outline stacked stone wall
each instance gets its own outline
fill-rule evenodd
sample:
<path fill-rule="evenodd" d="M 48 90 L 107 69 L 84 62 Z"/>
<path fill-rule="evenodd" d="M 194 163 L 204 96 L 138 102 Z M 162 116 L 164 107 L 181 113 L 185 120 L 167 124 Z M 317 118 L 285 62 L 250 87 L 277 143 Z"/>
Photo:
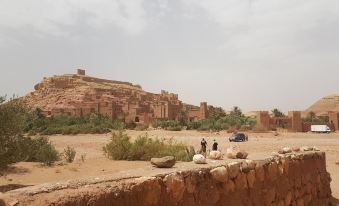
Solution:
<path fill-rule="evenodd" d="M 330 177 L 326 170 L 325 153 L 321 152 L 307 152 L 303 153 L 277 156 L 262 160 L 254 161 L 250 160 L 227 163 L 212 167 L 194 169 L 169 173 L 163 173 L 150 177 L 138 177 L 98 183 L 88 185 L 81 182 L 77 184 L 67 185 L 60 184 L 52 186 L 46 186 L 32 190 L 27 189 L 14 192 L 4 197 L 8 202 L 16 200 L 16 206 L 27 205 L 64 206 L 106 206 L 110 205 L 119 206 L 204 206 L 209 205 L 224 206 L 228 205 L 247 206 L 308 206 L 328 206 L 331 196 Z"/>

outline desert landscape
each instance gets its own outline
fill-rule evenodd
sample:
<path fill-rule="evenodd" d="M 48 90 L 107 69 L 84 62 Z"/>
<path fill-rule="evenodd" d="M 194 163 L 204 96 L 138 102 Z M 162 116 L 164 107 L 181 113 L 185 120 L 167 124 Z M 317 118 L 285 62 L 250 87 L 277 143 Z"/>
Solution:
<path fill-rule="evenodd" d="M 78 69 L 76 74 L 69 74 L 44 78 L 41 82 L 35 85 L 34 90 L 23 97 L 8 100 L 2 97 L 0 108 L 6 118 L 2 118 L 2 139 L 6 153 L 2 154 L 0 185 L 1 194 L 9 205 L 108 205 L 107 201 L 122 205 L 133 205 L 140 201 L 139 192 L 151 195 L 146 201 L 141 200 L 140 204 L 148 205 L 167 204 L 171 205 L 200 204 L 207 200 L 198 198 L 193 201 L 189 199 L 210 187 L 215 187 L 215 205 L 223 205 L 223 199 L 237 205 L 337 205 L 339 196 L 339 167 L 338 162 L 339 136 L 337 132 L 339 125 L 338 99 L 336 95 L 326 96 L 304 111 L 289 111 L 286 115 L 278 109 L 245 113 L 235 105 L 231 111 L 202 102 L 197 106 L 187 104 L 180 100 L 177 94 L 167 92 L 162 90 L 160 94 L 150 93 L 143 90 L 141 86 L 130 83 L 87 76 L 85 70 Z M 245 134 L 241 142 L 230 142 L 229 137 L 240 132 Z M 163 193 L 163 189 L 158 190 L 158 197 L 151 196 L 155 192 L 146 188 L 162 188 L 165 183 L 164 190 L 173 192 L 173 194 Z M 198 174 L 205 174 L 202 179 L 190 182 L 184 178 L 199 178 L 195 173 L 198 169 Z M 107 187 L 119 190 L 113 194 L 111 190 L 103 192 L 100 187 Z M 162 182 L 157 186 L 146 186 L 154 180 Z M 202 138 L 206 141 L 206 148 L 202 147 Z M 176 190 L 176 184 L 182 185 L 182 189 Z M 204 181 L 209 182 L 206 186 L 199 186 Z M 90 196 L 82 195 L 93 192 Z M 127 194 L 133 196 L 126 198 Z"/>
<path fill-rule="evenodd" d="M 232 0 L 107 0 L 103 1 L 87 0 L 0 0 L 0 206 L 339 206 L 339 69 L 339 0 L 300 0 L 296 1 Z"/>
<path fill-rule="evenodd" d="M 67 146 L 73 146 L 77 153 L 74 163 L 62 165 L 57 164 L 52 167 L 45 167 L 38 163 L 31 163 L 23 162 L 13 165 L 0 179 L 0 187 L 3 191 L 11 187 L 9 185 L 17 185 L 21 187 L 36 185 L 49 182 L 55 183 L 73 179 L 78 179 L 94 177 L 98 177 L 105 175 L 123 176 L 127 174 L 131 176 L 135 174 L 147 176 L 151 172 L 155 172 L 159 169 L 153 167 L 149 162 L 143 161 L 113 161 L 104 156 L 102 147 L 109 142 L 110 134 L 96 135 L 89 134 L 85 135 L 68 136 L 66 135 L 56 135 L 49 137 L 56 147 L 60 151 Z M 215 138 L 219 144 L 220 150 L 224 153 L 227 148 L 233 145 L 237 145 L 249 153 L 248 159 L 259 159 L 268 156 L 282 148 L 295 146 L 299 147 L 307 145 L 310 146 L 315 146 L 326 153 L 326 169 L 331 175 L 332 180 L 331 184 L 332 194 L 335 199 L 339 199 L 339 165 L 335 163 L 339 158 L 338 150 L 339 148 L 339 137 L 338 133 L 326 134 L 296 133 L 281 133 L 278 135 L 272 132 L 266 133 L 248 133 L 249 137 L 249 142 L 231 143 L 228 141 L 229 133 L 225 132 L 212 133 L 208 132 L 186 131 L 173 132 L 162 130 L 152 130 L 146 131 L 151 138 L 158 138 L 171 139 L 191 145 L 198 149 L 200 148 L 200 142 L 201 138 L 205 138 L 208 142 L 208 149 Z M 146 132 L 144 131 L 134 131 L 130 130 L 126 133 L 134 138 Z M 86 155 L 85 162 L 79 158 L 82 154 Z M 178 165 L 190 165 L 189 163 L 179 162 Z M 223 157 L 224 161 L 229 161 L 228 157 Z"/>

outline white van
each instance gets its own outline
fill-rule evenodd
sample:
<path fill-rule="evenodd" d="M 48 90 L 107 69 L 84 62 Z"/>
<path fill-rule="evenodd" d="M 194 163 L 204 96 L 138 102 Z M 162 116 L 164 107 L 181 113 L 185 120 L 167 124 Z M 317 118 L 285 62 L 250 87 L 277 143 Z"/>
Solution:
<path fill-rule="evenodd" d="M 318 133 L 330 133 L 331 131 L 331 129 L 326 125 L 311 125 L 311 132 Z"/>

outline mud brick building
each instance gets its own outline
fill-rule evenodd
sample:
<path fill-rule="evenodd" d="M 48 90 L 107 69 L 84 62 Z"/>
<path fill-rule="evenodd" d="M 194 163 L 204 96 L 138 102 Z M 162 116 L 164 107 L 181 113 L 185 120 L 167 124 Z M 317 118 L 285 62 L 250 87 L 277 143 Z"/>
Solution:
<path fill-rule="evenodd" d="M 148 123 L 156 119 L 165 120 L 174 120 L 178 118 L 179 112 L 185 111 L 188 120 L 200 120 L 208 117 L 209 109 L 206 102 L 202 102 L 199 106 L 185 104 L 178 99 L 178 95 L 163 90 L 158 94 L 150 93 L 143 90 L 141 86 L 126 82 L 103 79 L 87 76 L 85 70 L 78 69 L 76 74 L 69 74 L 44 78 L 43 81 L 34 86 L 35 90 L 25 97 L 26 102 L 34 108 L 40 108 L 46 116 L 53 116 L 57 114 L 64 113 L 70 115 L 79 117 L 95 113 L 114 119 L 118 118 L 122 119 L 126 122 L 135 122 Z"/>

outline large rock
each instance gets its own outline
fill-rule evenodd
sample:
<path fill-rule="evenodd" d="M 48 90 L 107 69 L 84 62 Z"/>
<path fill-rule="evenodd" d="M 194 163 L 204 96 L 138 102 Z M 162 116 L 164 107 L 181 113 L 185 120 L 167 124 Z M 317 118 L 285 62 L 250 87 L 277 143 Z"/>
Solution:
<path fill-rule="evenodd" d="M 254 170 L 256 165 L 256 163 L 252 160 L 245 160 L 245 161 L 241 163 L 241 171 L 245 173 L 247 173 L 251 170 Z"/>
<path fill-rule="evenodd" d="M 313 148 L 313 151 L 320 151 L 320 149 L 315 146 L 313 146 L 312 150 Z"/>
<path fill-rule="evenodd" d="M 293 148 L 292 146 L 292 151 L 296 152 L 300 152 L 300 147 L 298 147 L 294 146 Z"/>
<path fill-rule="evenodd" d="M 246 159 L 248 155 L 248 153 L 242 150 L 243 151 L 238 151 L 236 155 L 236 158 L 241 159 Z"/>
<path fill-rule="evenodd" d="M 289 147 L 285 147 L 278 151 L 279 154 L 284 154 L 293 152 L 291 151 L 293 150 Z"/>
<path fill-rule="evenodd" d="M 214 179 L 219 182 L 227 182 L 228 180 L 228 172 L 226 168 L 227 167 L 221 166 L 216 168 L 215 168 L 211 170 L 210 171 L 211 176 L 212 174 L 213 179 Z"/>
<path fill-rule="evenodd" d="M 241 163 L 239 162 L 232 162 L 228 164 L 228 173 L 230 178 L 233 179 L 239 174 L 240 170 Z"/>
<path fill-rule="evenodd" d="M 236 158 L 236 154 L 238 150 L 237 149 L 236 147 L 231 147 L 226 149 L 226 154 L 227 158 L 231 159 L 235 159 Z"/>
<path fill-rule="evenodd" d="M 314 149 L 311 147 L 307 146 L 303 146 L 299 149 L 302 151 L 311 151 Z"/>
<path fill-rule="evenodd" d="M 206 159 L 203 155 L 199 154 L 197 154 L 193 156 L 193 162 L 197 164 L 206 164 L 207 162 L 206 163 Z"/>
<path fill-rule="evenodd" d="M 211 151 L 209 155 L 209 159 L 218 160 L 222 159 L 222 155 L 220 151 Z"/>
<path fill-rule="evenodd" d="M 151 164 L 155 166 L 155 167 L 162 168 L 170 168 L 174 166 L 176 161 L 174 157 L 172 156 L 165 156 L 167 157 L 157 158 L 152 158 L 151 160 Z"/>
<path fill-rule="evenodd" d="M 234 146 L 226 149 L 226 154 L 227 158 L 232 159 L 246 159 L 248 155 L 248 153 L 242 150 L 241 150 L 237 147 Z"/>

